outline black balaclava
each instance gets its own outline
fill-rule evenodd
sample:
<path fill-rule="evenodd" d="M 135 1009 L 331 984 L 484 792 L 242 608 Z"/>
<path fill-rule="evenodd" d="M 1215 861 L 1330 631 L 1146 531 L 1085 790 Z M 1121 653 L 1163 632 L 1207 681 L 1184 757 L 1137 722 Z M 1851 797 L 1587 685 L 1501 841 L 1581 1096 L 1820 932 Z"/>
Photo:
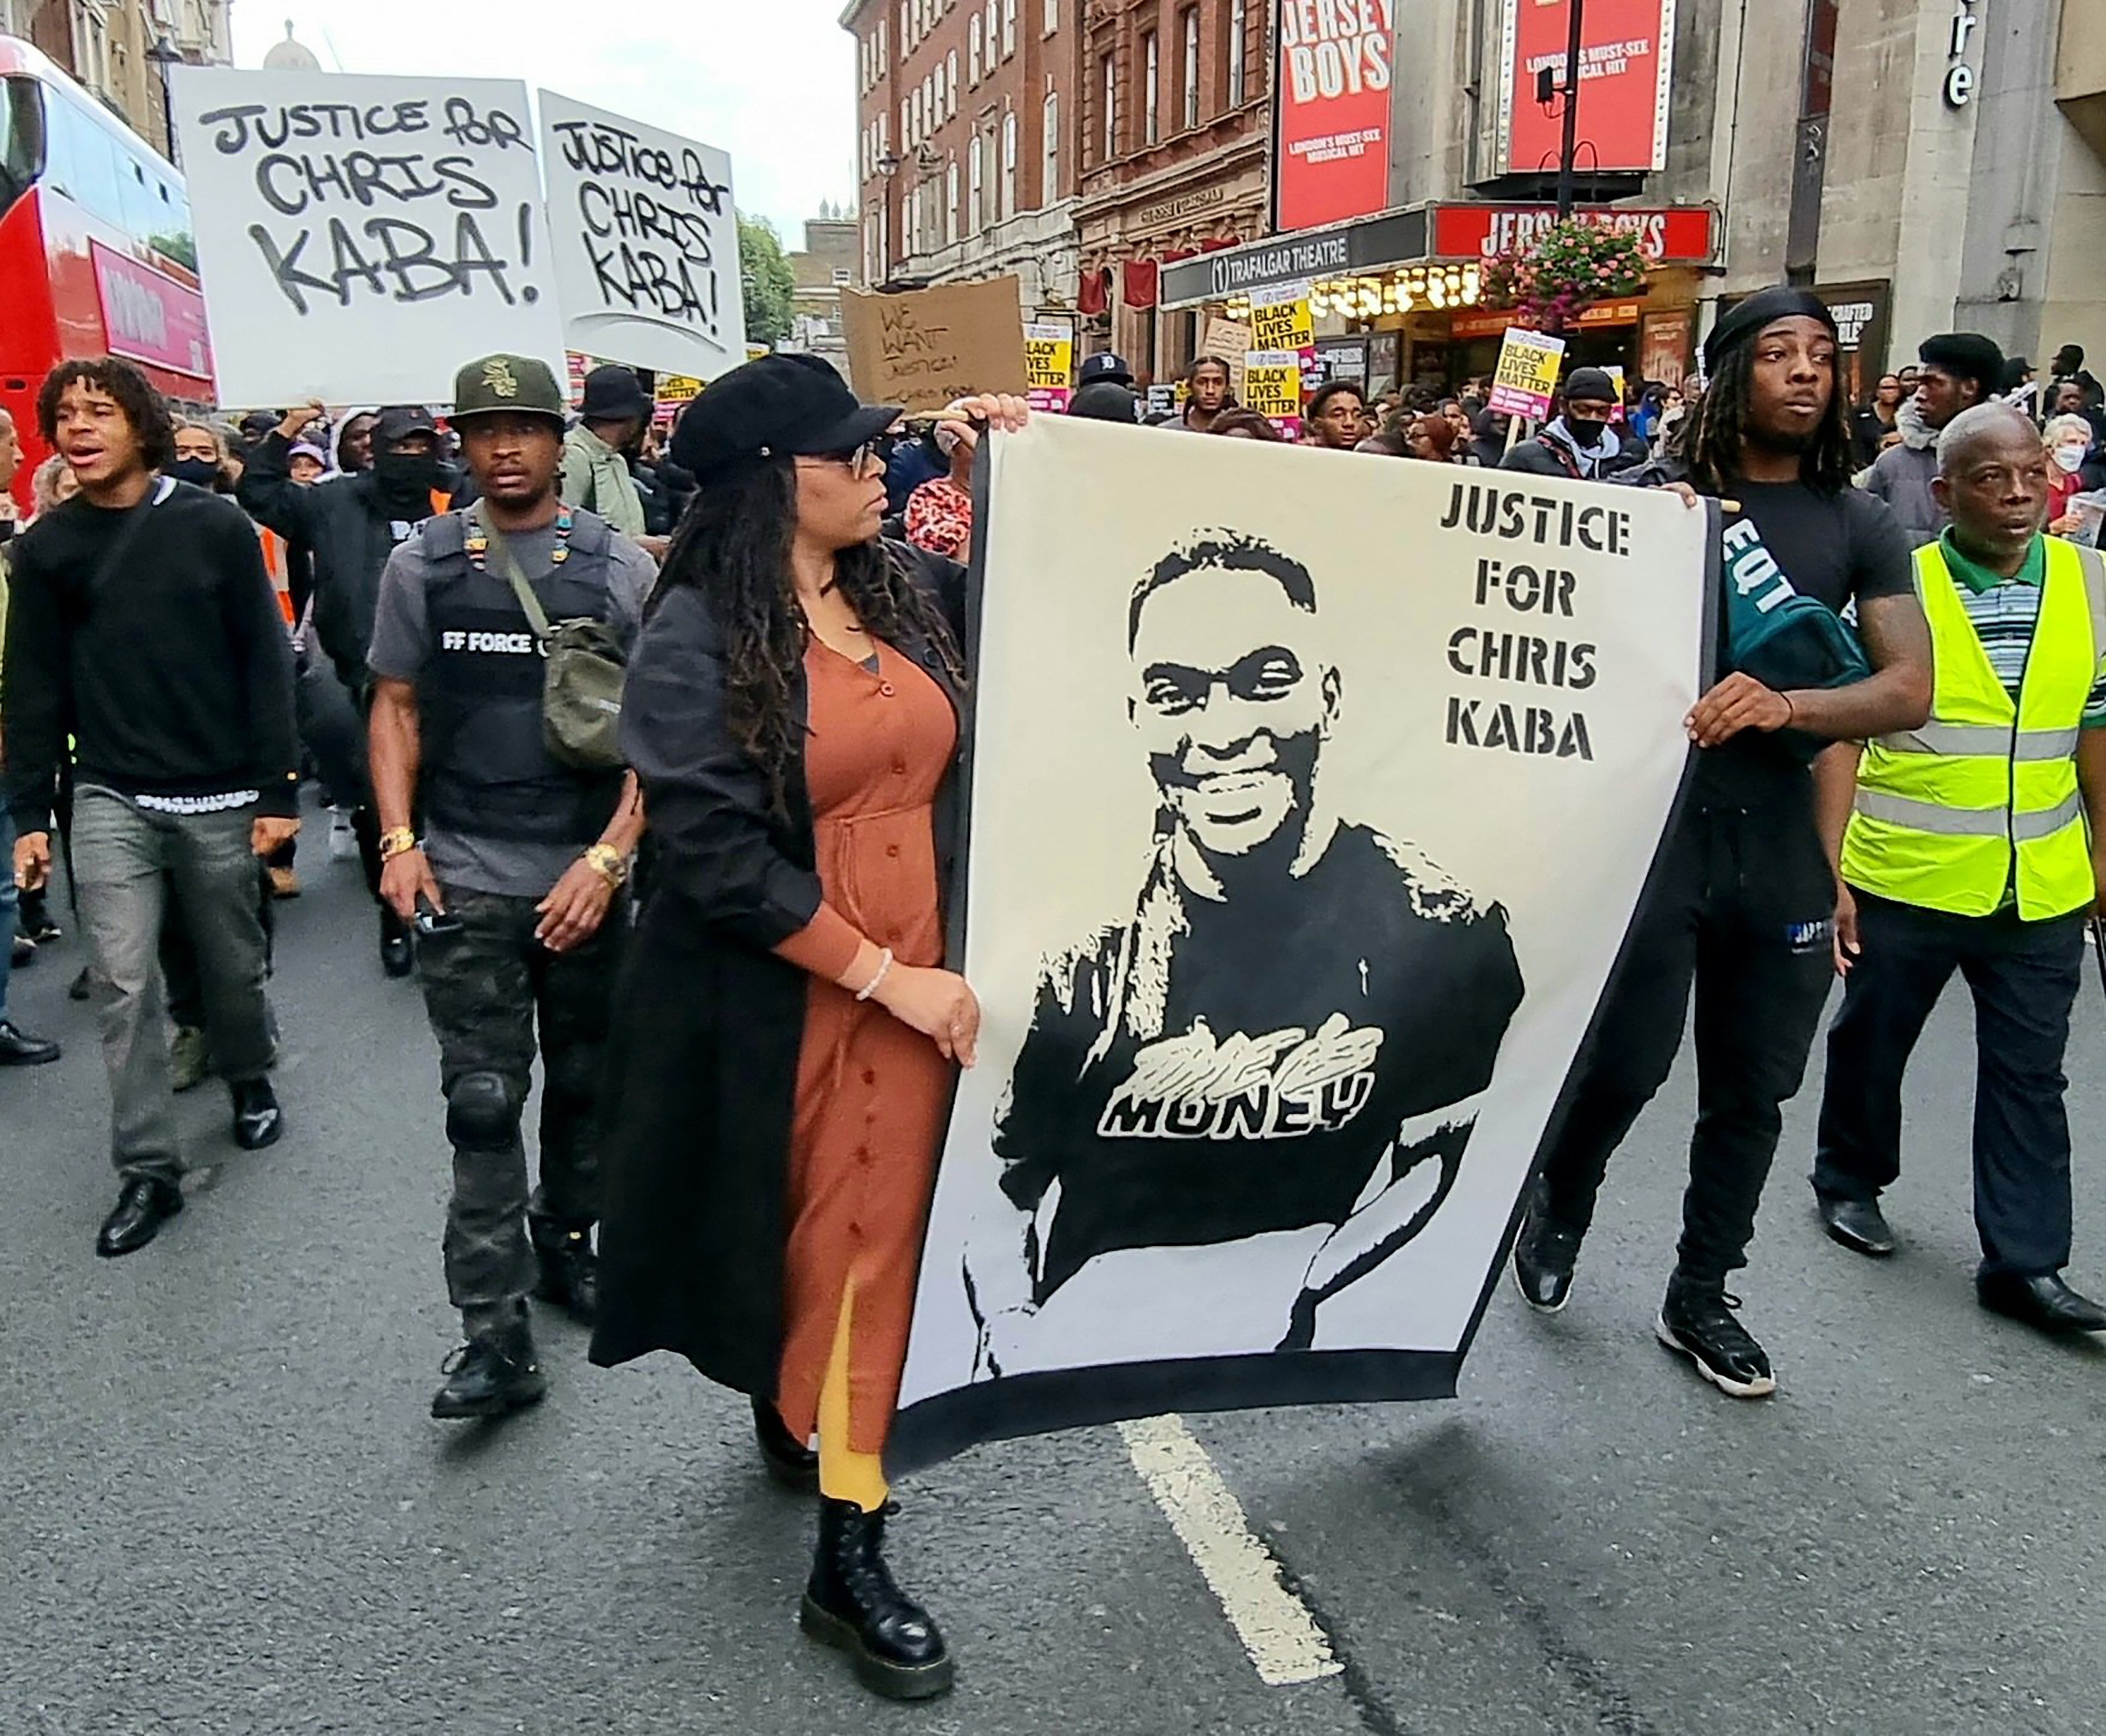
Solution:
<path fill-rule="evenodd" d="M 451 478 L 443 461 L 434 452 L 414 453 L 391 450 L 375 454 L 374 469 L 377 496 L 383 505 L 397 518 L 420 519 L 431 514 L 432 492 L 447 486 Z"/>

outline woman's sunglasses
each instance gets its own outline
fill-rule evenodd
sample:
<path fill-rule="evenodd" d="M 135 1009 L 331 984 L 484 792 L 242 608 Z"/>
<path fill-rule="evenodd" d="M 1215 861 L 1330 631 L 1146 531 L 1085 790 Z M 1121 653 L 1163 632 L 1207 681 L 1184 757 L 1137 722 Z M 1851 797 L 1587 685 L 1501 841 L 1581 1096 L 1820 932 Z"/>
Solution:
<path fill-rule="evenodd" d="M 849 451 L 817 455 L 815 461 L 845 464 L 853 475 L 862 475 L 875 463 L 880 470 L 888 467 L 899 443 L 898 437 L 887 433 L 863 442 Z"/>

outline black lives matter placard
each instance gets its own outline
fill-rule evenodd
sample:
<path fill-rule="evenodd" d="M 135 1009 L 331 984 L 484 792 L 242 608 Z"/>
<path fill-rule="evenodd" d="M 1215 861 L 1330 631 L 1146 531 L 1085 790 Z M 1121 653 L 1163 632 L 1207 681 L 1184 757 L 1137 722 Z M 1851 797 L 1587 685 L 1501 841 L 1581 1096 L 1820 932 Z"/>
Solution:
<path fill-rule="evenodd" d="M 562 360 L 555 282 L 526 87 L 513 83 L 181 68 L 173 92 L 222 403 L 275 406 L 314 395 L 334 401 L 446 401 L 459 363 L 495 349 Z"/>
<path fill-rule="evenodd" d="M 539 93 L 549 225 L 567 343 L 574 350 L 706 381 L 745 361 L 745 330 L 731 160 L 723 151 L 544 91 Z"/>

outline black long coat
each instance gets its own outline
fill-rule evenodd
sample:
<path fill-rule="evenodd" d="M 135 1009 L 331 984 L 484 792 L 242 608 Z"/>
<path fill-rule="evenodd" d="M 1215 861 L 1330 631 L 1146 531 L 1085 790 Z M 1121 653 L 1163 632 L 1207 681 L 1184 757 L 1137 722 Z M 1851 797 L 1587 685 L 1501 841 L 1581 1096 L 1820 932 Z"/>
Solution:
<path fill-rule="evenodd" d="M 764 772 L 731 738 L 725 720 L 725 653 L 722 634 L 700 590 L 669 590 L 643 629 L 632 662 L 624 707 L 623 742 L 642 781 L 657 852 L 656 877 L 618 994 L 606 1097 L 598 1305 L 590 1359 L 610 1366 L 661 1348 L 684 1354 L 705 1375 L 742 1392 L 773 1396 L 781 1349 L 788 1148 L 809 979 L 769 950 L 809 922 L 822 899 L 801 745 L 786 769 L 786 814 L 774 812 Z M 948 887 L 957 859 L 963 795 L 955 766 L 939 796 L 934 823 L 940 886 Z M 962 569 L 901 548 L 943 603 L 959 643 L 964 644 Z M 916 637 L 898 646 L 944 689 L 959 713 L 961 758 L 970 721 L 963 696 L 935 647 Z M 808 698 L 800 669 L 793 694 L 800 738 Z"/>

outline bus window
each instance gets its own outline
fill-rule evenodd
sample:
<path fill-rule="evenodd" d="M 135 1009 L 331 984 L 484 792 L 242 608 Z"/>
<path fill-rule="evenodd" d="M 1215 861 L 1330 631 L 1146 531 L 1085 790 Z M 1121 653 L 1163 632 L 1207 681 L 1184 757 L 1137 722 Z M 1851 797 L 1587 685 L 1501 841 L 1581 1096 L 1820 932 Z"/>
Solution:
<path fill-rule="evenodd" d="M 64 96 L 47 90 L 47 155 L 44 180 L 54 189 L 115 227 L 125 227 L 125 204 L 119 182 L 120 163 L 113 142 L 96 123 Z"/>
<path fill-rule="evenodd" d="M 0 214 L 11 209 L 43 173 L 45 157 L 45 128 L 42 87 L 35 79 L 23 76 L 0 78 Z"/>

